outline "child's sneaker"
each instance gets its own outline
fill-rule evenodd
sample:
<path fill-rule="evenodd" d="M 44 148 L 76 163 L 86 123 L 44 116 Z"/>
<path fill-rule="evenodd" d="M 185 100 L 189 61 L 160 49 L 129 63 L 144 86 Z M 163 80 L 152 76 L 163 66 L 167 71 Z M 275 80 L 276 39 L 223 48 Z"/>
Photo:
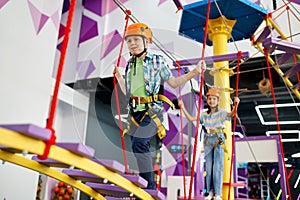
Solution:
<path fill-rule="evenodd" d="M 222 200 L 221 196 L 217 196 L 216 195 L 215 200 Z"/>
<path fill-rule="evenodd" d="M 208 196 L 205 197 L 204 200 L 212 200 L 213 198 L 213 191 L 210 191 L 208 195 Z"/>

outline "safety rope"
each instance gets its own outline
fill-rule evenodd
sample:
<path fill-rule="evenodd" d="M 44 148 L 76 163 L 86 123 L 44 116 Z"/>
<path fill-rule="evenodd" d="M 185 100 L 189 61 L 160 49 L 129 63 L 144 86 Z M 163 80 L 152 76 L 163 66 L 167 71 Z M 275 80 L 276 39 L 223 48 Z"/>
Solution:
<path fill-rule="evenodd" d="M 198 106 L 197 117 L 195 134 L 194 143 L 193 155 L 192 162 L 191 174 L 189 192 L 189 198 L 187 199 L 191 200 L 192 196 L 192 190 L 194 177 L 195 165 L 196 155 L 198 140 L 198 132 L 200 124 L 200 115 L 201 109 L 202 97 L 204 81 L 204 70 L 201 71 L 200 80 L 200 94 L 199 92 L 200 97 L 198 102 Z M 201 57 L 202 61 L 204 61 L 205 50 L 206 44 L 206 40 L 208 32 L 208 25 L 210 13 L 211 2 L 212 1 L 208 0 L 205 25 L 203 40 L 203 45 Z"/>
<path fill-rule="evenodd" d="M 237 111 L 235 103 L 233 108 L 234 110 L 234 118 L 232 140 L 232 149 L 231 156 L 230 173 L 229 182 L 229 186 L 228 191 L 229 189 L 228 195 L 228 199 L 230 199 L 231 191 L 231 183 L 232 175 L 233 163 L 235 155 L 235 136 L 234 134 L 236 130 L 237 115 L 236 117 L 236 115 Z M 239 83 L 240 59 L 241 59 L 242 53 L 240 50 L 237 54 L 237 59 L 238 65 L 237 63 L 236 80 L 236 84 L 235 97 L 238 97 L 239 89 Z"/>
<path fill-rule="evenodd" d="M 46 143 L 45 149 L 43 155 L 39 155 L 38 158 L 42 160 L 43 160 L 47 159 L 52 145 L 55 145 L 56 141 L 56 137 L 54 127 L 53 129 L 53 124 L 57 105 L 58 99 L 58 95 L 60 83 L 63 71 L 65 58 L 67 50 L 71 29 L 72 21 L 75 9 L 76 1 L 77 0 L 71 0 L 70 5 L 67 21 L 66 27 L 62 44 L 61 53 L 56 78 L 54 91 L 51 103 L 50 111 L 49 112 L 49 116 L 47 120 L 46 128 L 50 130 L 51 132 L 51 136 L 49 140 L 44 142 Z"/>
<path fill-rule="evenodd" d="M 280 143 L 281 157 L 284 167 L 284 175 L 286 180 L 288 192 L 288 196 L 289 200 L 292 200 L 291 194 L 289 180 L 288 182 L 287 176 L 287 172 L 285 164 L 284 155 L 285 155 L 283 146 L 282 139 L 280 131 L 280 127 L 278 113 L 276 106 L 276 100 L 273 85 L 272 80 L 272 76 L 271 71 L 270 64 L 268 60 L 269 55 L 268 50 L 267 48 L 264 48 L 264 50 L 266 61 L 268 68 L 268 73 L 270 82 L 270 86 L 272 94 L 272 96 L 274 107 L 274 111 L 276 122 L 278 133 Z"/>
<path fill-rule="evenodd" d="M 114 72 L 113 85 L 114 83 L 116 104 L 117 105 L 118 119 L 120 134 L 121 139 L 123 156 L 125 168 L 125 173 L 128 174 L 129 172 L 127 159 L 126 152 L 125 140 L 123 136 L 123 131 L 121 115 L 120 107 L 118 90 L 116 86 L 117 86 L 117 82 L 116 75 Z M 125 24 L 124 29 L 122 40 L 117 62 L 117 67 L 119 67 L 121 59 L 122 53 L 123 48 L 125 39 L 125 34 L 128 26 L 129 16 L 131 15 L 131 11 L 130 10 L 126 10 Z"/>
<path fill-rule="evenodd" d="M 181 145 L 181 150 L 182 168 L 183 179 L 184 193 L 184 200 L 186 200 L 187 193 L 186 192 L 186 179 L 185 162 L 185 152 L 184 143 L 183 126 L 182 111 L 182 107 L 180 107 L 180 127 Z M 181 70 L 180 63 L 178 60 L 176 63 L 178 67 L 178 76 L 182 75 L 181 74 Z M 181 100 L 182 102 L 181 87 L 178 88 L 179 96 L 179 100 Z"/>

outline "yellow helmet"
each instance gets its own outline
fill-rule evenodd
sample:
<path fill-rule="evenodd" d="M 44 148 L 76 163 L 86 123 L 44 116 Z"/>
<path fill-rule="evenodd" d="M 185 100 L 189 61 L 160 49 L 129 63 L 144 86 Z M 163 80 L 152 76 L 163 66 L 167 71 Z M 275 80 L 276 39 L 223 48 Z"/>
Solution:
<path fill-rule="evenodd" d="M 142 36 L 150 40 L 149 41 L 151 44 L 152 42 L 152 32 L 151 30 L 146 24 L 142 23 L 135 23 L 128 26 L 128 27 L 125 33 L 125 38 L 129 36 L 136 35 Z"/>
<path fill-rule="evenodd" d="M 207 96 L 213 96 L 220 97 L 220 91 L 216 88 L 213 88 L 209 89 L 206 95 Z"/>

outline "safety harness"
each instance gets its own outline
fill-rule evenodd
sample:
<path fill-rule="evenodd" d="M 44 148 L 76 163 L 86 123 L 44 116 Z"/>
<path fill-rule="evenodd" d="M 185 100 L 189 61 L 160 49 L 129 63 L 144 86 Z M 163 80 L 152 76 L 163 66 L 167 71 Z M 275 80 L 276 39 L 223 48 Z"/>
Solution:
<path fill-rule="evenodd" d="M 139 126 L 139 125 L 147 115 L 153 120 L 157 127 L 157 134 L 160 139 L 162 139 L 166 136 L 166 132 L 164 126 L 163 126 L 161 121 L 158 117 L 156 113 L 151 109 L 149 109 L 149 104 L 154 103 L 158 101 L 160 101 L 164 102 L 168 104 L 174 109 L 174 104 L 165 96 L 161 94 L 157 94 L 149 96 L 145 97 L 141 97 L 133 96 L 130 99 L 131 112 L 133 112 L 132 109 L 137 107 L 141 104 L 146 104 L 146 109 L 147 109 L 143 116 L 139 119 L 138 120 L 136 119 L 131 115 L 130 119 L 127 120 L 127 128 L 123 130 L 123 136 L 130 131 L 130 120 L 134 125 Z"/>
<path fill-rule="evenodd" d="M 206 134 L 209 136 L 217 135 L 215 136 L 217 136 L 217 140 L 216 140 L 215 144 L 211 144 L 206 138 L 204 144 L 204 145 L 208 145 L 212 150 L 216 148 L 218 146 L 216 145 L 221 145 L 221 146 L 224 150 L 225 153 L 228 153 L 227 147 L 226 147 L 224 142 L 220 136 L 219 134 L 222 133 L 224 134 L 226 140 L 226 133 L 224 129 L 225 128 L 218 128 L 213 130 L 212 129 L 208 130 L 205 129 Z"/>

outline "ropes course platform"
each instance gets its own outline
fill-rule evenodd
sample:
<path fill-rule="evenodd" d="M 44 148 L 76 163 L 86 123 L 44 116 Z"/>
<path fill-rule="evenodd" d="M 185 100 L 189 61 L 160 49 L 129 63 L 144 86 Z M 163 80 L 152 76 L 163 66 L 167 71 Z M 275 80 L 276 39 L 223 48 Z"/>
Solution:
<path fill-rule="evenodd" d="M 49 153 L 48 158 L 44 160 L 40 160 L 37 156 L 43 154 L 46 145 L 44 141 L 50 138 L 51 133 L 46 129 L 30 124 L 22 124 L 18 125 L 6 125 L 0 126 L 0 159 L 35 171 L 64 182 L 83 192 L 93 198 L 99 200 L 108 198 L 105 195 L 115 196 L 124 198 L 135 197 L 142 199 L 157 200 L 162 200 L 166 198 L 160 191 L 141 189 L 147 186 L 147 181 L 137 175 L 124 175 L 125 168 L 122 164 L 116 161 L 104 160 L 100 160 L 93 158 L 94 154 L 94 149 L 85 145 L 76 143 L 58 143 L 52 146 Z M 61 171 L 52 167 L 68 168 L 72 169 L 65 169 Z M 33 154 L 32 159 L 25 157 L 28 154 Z M 92 181 L 94 182 L 83 183 L 80 181 Z M 121 195 L 117 191 L 123 191 Z M 103 186 L 106 190 L 102 190 Z"/>

